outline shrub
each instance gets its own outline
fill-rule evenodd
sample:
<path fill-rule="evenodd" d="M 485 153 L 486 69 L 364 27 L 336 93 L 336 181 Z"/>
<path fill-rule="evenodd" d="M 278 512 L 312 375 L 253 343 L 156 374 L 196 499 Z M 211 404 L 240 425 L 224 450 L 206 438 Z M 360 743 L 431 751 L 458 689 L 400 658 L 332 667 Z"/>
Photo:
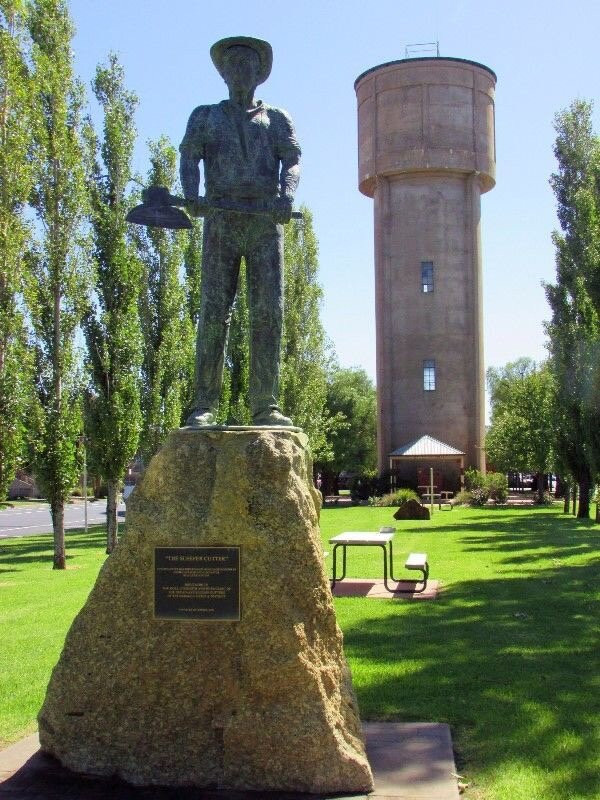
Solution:
<path fill-rule="evenodd" d="M 533 503 L 537 505 L 550 506 L 553 504 L 554 500 L 553 496 L 547 491 L 544 491 L 542 499 L 540 503 L 537 499 L 537 495 Z"/>
<path fill-rule="evenodd" d="M 484 506 L 488 499 L 488 492 L 486 488 L 475 488 L 470 491 L 471 497 L 470 505 L 475 506 Z"/>
<path fill-rule="evenodd" d="M 452 505 L 471 505 L 472 496 L 470 491 L 466 490 L 460 490 L 451 501 Z"/>
<path fill-rule="evenodd" d="M 385 507 L 400 506 L 405 502 L 412 499 L 419 501 L 419 498 L 417 494 L 414 490 L 406 488 L 402 488 L 390 493 L 389 493 L 375 499 L 374 505 L 380 507 Z"/>
<path fill-rule="evenodd" d="M 72 497 L 84 497 L 83 491 L 81 487 L 77 486 L 72 489 L 71 494 Z M 87 492 L 88 498 L 92 497 L 94 496 L 93 487 L 88 485 Z"/>
<path fill-rule="evenodd" d="M 489 498 L 497 503 L 502 503 L 506 502 L 508 495 L 508 484 L 507 477 L 502 473 L 494 472 L 492 473 L 488 473 L 485 477 L 485 487 L 487 490 Z"/>
<path fill-rule="evenodd" d="M 464 501 L 473 506 L 483 506 L 487 502 L 489 495 L 489 491 L 486 480 L 486 476 L 478 470 L 473 468 L 470 468 L 465 471 L 465 485 L 470 499 Z"/>
<path fill-rule="evenodd" d="M 455 505 L 483 506 L 487 502 L 488 496 L 486 488 L 475 488 L 471 490 L 461 490 L 453 499 L 451 504 Z"/>
<path fill-rule="evenodd" d="M 482 506 L 490 499 L 497 503 L 505 503 L 508 496 L 508 482 L 506 476 L 502 473 L 493 472 L 485 475 L 478 470 L 470 468 L 465 471 L 465 482 L 469 498 L 465 498 L 463 502 L 475 506 Z"/>
<path fill-rule="evenodd" d="M 377 482 L 377 477 L 375 471 L 364 473 L 353 478 L 350 487 L 350 494 L 353 502 L 366 501 L 371 497 L 376 494 Z"/>
<path fill-rule="evenodd" d="M 472 468 L 468 468 L 465 472 L 465 488 L 470 491 L 474 489 L 484 489 L 486 482 L 486 477 L 479 470 Z"/>

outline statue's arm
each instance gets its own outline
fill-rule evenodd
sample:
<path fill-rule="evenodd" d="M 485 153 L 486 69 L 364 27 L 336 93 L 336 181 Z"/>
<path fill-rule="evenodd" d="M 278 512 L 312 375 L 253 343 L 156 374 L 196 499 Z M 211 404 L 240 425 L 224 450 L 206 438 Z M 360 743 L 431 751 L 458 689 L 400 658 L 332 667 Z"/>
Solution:
<path fill-rule="evenodd" d="M 301 150 L 291 118 L 283 111 L 279 110 L 279 132 L 278 155 L 280 159 L 279 196 L 276 202 L 278 222 L 289 222 L 291 215 L 294 196 L 300 180 L 300 166 Z"/>
<path fill-rule="evenodd" d="M 300 166 L 301 150 L 291 118 L 285 112 L 280 110 L 280 133 L 278 154 L 281 162 L 279 188 L 280 197 L 293 201 L 294 196 L 300 180 Z"/>
<path fill-rule="evenodd" d="M 300 153 L 296 155 L 292 155 L 282 158 L 281 164 L 280 183 L 280 197 L 285 198 L 292 202 L 300 179 Z"/>
<path fill-rule="evenodd" d="M 196 200 L 199 195 L 200 176 L 199 161 L 194 159 L 186 154 L 182 153 L 180 161 L 180 178 L 184 197 L 189 200 Z"/>
<path fill-rule="evenodd" d="M 199 195 L 200 177 L 199 165 L 204 155 L 203 132 L 205 117 L 205 107 L 200 106 L 193 111 L 189 119 L 184 137 L 179 147 L 180 155 L 180 178 L 184 196 L 187 200 L 197 200 Z"/>

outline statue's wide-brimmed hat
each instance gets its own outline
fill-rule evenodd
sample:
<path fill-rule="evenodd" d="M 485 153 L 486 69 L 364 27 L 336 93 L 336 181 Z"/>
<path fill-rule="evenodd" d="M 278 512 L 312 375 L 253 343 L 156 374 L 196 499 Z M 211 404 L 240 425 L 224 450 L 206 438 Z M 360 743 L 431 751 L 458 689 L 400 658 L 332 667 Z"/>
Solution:
<path fill-rule="evenodd" d="M 223 78 L 222 70 L 224 57 L 227 50 L 234 46 L 244 46 L 252 49 L 258 54 L 260 62 L 260 70 L 258 78 L 258 83 L 260 84 L 266 81 L 271 71 L 273 56 L 271 45 L 266 41 L 250 37 L 238 36 L 221 39 L 213 44 L 210 50 L 210 53 L 213 63 Z"/>

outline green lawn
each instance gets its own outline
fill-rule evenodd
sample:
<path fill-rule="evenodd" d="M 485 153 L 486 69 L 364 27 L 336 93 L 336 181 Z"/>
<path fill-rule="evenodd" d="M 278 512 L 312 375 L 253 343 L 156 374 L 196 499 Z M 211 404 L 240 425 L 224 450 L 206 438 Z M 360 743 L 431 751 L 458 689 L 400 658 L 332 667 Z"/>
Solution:
<path fill-rule="evenodd" d="M 105 558 L 106 533 L 104 527 L 95 527 L 87 535 L 78 530 L 66 532 L 68 570 L 55 572 L 52 568 L 52 535 L 46 535 L 0 540 L 0 747 L 37 729 L 36 716 L 43 699 L 50 673 L 59 656 L 65 636 L 73 618 L 84 602 L 94 582 L 99 569 Z"/>
<path fill-rule="evenodd" d="M 47 501 L 42 499 L 33 498 L 29 499 L 17 499 L 0 502 L 0 510 L 7 509 L 14 509 L 19 510 L 26 509 L 39 508 L 47 505 Z"/>
<path fill-rule="evenodd" d="M 439 600 L 415 602 L 342 598 L 335 601 L 363 717 L 367 719 L 442 721 L 451 724 L 458 770 L 471 786 L 463 796 L 469 800 L 600 800 L 600 644 L 598 617 L 598 579 L 600 526 L 565 515 L 557 508 L 534 508 L 436 511 L 431 522 L 401 522 L 395 538 L 396 572 L 401 572 L 402 558 L 408 551 L 427 551 L 433 577 L 444 584 Z M 50 570 L 50 536 L 0 541 L 0 738 L 10 741 L 33 729 L 46 682 L 71 619 L 84 600 L 103 559 L 104 532 L 98 529 L 86 537 L 80 533 L 68 534 L 69 570 L 63 573 Z M 323 541 L 343 530 L 375 530 L 392 522 L 393 508 L 338 508 L 322 511 Z M 373 577 L 381 575 L 381 552 L 374 548 L 354 549 L 348 555 L 348 576 Z"/>

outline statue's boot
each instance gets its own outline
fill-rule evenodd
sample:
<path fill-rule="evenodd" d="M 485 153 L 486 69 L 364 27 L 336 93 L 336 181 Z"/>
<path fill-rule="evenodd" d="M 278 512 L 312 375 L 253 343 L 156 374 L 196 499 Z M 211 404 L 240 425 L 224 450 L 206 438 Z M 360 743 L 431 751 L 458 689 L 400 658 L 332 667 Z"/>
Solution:
<path fill-rule="evenodd" d="M 253 424 L 260 426 L 293 426 L 294 424 L 291 419 L 283 415 L 277 407 L 270 407 L 266 409 L 258 412 L 253 415 Z"/>
<path fill-rule="evenodd" d="M 193 410 L 191 414 L 187 417 L 186 425 L 196 427 L 203 427 L 215 425 L 215 414 L 207 409 L 201 408 Z"/>

